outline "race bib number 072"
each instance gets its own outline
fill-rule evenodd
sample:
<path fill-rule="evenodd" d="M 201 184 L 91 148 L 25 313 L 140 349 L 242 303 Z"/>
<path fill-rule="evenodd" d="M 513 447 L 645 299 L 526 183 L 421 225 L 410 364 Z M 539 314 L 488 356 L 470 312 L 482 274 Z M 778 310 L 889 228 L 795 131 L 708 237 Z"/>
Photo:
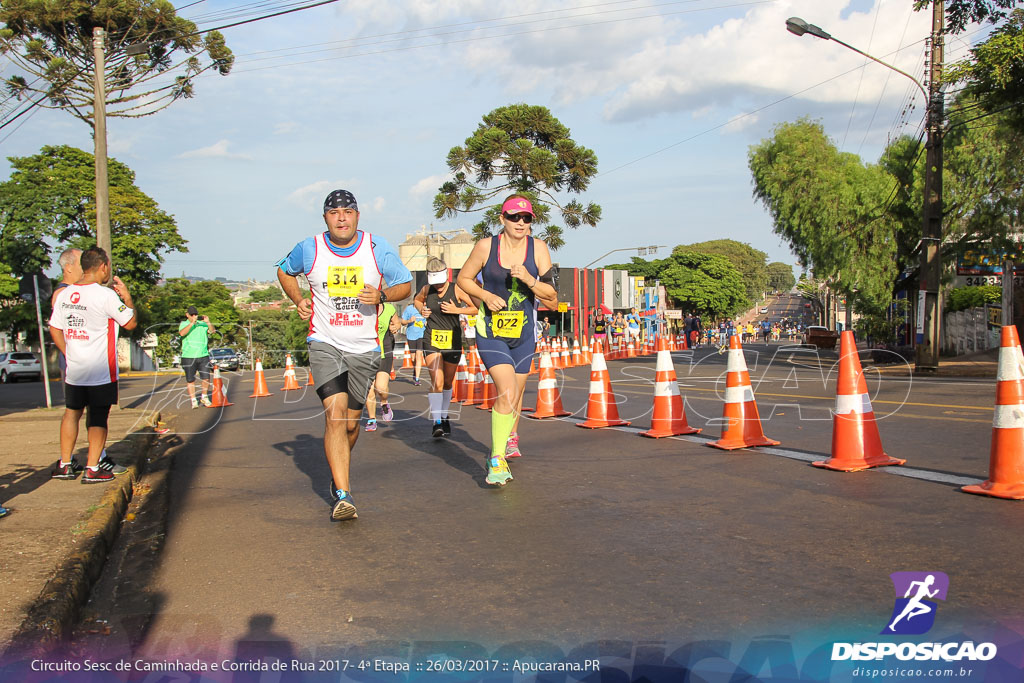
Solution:
<path fill-rule="evenodd" d="M 522 334 L 524 326 L 525 316 L 525 311 L 497 311 L 492 314 L 492 329 L 496 337 L 518 339 Z"/>
<path fill-rule="evenodd" d="M 364 287 L 362 266 L 329 266 L 328 271 L 328 294 L 332 297 L 356 297 Z"/>

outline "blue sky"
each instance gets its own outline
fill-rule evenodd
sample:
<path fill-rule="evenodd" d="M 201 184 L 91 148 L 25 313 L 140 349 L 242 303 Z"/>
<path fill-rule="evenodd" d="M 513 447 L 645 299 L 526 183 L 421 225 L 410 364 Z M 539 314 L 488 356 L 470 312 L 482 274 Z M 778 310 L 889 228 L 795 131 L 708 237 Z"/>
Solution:
<path fill-rule="evenodd" d="M 195 96 L 148 118 L 109 120 L 109 153 L 135 170 L 138 186 L 175 217 L 191 252 L 168 255 L 164 274 L 272 279 L 274 263 L 299 240 L 322 229 L 321 202 L 329 190 L 343 186 L 359 198 L 363 227 L 397 244 L 423 224 L 442 230 L 471 227 L 475 217 L 434 220 L 430 204 L 446 173 L 445 154 L 471 134 L 486 112 L 515 101 L 545 106 L 598 156 L 600 174 L 582 197 L 603 206 L 600 226 L 566 231 L 566 246 L 554 256 L 563 266 L 583 266 L 613 249 L 732 238 L 767 252 L 770 261 L 795 262 L 753 196 L 746 153 L 779 123 L 805 116 L 820 120 L 839 147 L 873 163 L 891 135 L 918 134 L 923 116 L 922 96 L 910 81 L 832 42 L 788 34 L 784 20 L 796 15 L 914 75 L 923 78 L 929 12 L 911 13 L 912 0 L 661 0 L 605 2 L 594 0 L 344 0 L 336 3 L 223 31 L 237 61 L 231 75 L 198 78 Z M 87 126 L 67 114 L 40 110 L 0 143 L 2 157 L 31 155 L 47 144 L 69 144 L 93 151 Z M 187 19 L 250 3 L 209 0 L 181 10 Z M 947 43 L 947 63 L 964 56 L 974 28 Z M 635 251 L 605 257 L 598 264 L 626 261 Z"/>

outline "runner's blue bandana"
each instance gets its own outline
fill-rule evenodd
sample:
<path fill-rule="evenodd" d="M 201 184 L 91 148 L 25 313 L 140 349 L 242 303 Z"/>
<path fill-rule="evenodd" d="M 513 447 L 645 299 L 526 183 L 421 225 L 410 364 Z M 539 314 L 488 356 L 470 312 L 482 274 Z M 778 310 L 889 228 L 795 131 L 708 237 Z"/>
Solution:
<path fill-rule="evenodd" d="M 329 210 L 339 208 L 351 208 L 358 211 L 358 206 L 355 197 L 349 192 L 345 190 L 335 190 L 330 193 L 325 200 L 323 212 L 326 214 Z"/>

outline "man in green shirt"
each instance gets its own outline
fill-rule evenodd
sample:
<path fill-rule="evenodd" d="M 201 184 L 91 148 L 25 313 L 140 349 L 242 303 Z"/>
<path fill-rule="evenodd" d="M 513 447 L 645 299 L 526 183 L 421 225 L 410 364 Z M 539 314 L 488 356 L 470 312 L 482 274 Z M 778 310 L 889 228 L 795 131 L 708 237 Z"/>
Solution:
<path fill-rule="evenodd" d="M 196 306 L 189 306 L 187 310 L 187 320 L 179 324 L 179 334 L 182 338 L 181 351 L 181 365 L 185 373 L 188 393 L 192 408 L 198 408 L 200 403 L 209 408 L 212 404 L 209 395 L 210 362 L 208 344 L 209 335 L 216 332 L 207 315 L 199 317 Z M 195 377 L 198 371 L 201 379 L 201 394 L 198 402 L 195 395 Z"/>

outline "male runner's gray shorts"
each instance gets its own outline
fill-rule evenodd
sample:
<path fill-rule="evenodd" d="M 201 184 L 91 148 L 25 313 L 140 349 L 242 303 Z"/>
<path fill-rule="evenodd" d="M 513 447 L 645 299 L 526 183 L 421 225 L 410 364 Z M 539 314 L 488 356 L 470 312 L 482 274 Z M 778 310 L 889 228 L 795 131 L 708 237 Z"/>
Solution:
<path fill-rule="evenodd" d="M 379 349 L 361 353 L 346 352 L 324 342 L 313 341 L 308 344 L 310 366 L 318 394 L 322 400 L 337 393 L 348 393 L 348 407 L 354 410 L 363 408 L 371 383 L 375 377 L 381 358 Z"/>

